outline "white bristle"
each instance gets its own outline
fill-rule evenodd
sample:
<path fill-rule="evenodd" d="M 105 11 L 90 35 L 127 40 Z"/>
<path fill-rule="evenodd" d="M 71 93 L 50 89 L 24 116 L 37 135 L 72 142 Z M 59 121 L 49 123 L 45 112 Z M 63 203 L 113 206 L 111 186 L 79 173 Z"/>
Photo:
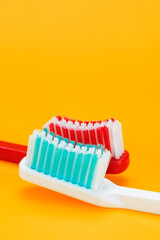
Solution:
<path fill-rule="evenodd" d="M 95 130 L 96 141 L 96 145 L 98 145 L 99 144 L 98 139 L 97 133 L 96 129 L 99 127 L 99 123 L 95 123 L 93 127 Z"/>
<path fill-rule="evenodd" d="M 49 143 L 51 143 L 53 136 L 51 134 L 47 134 L 47 138 Z"/>
<path fill-rule="evenodd" d="M 56 137 L 55 136 L 52 142 L 55 146 L 57 146 L 59 142 L 59 139 Z"/>
<path fill-rule="evenodd" d="M 58 146 L 60 148 L 65 148 L 67 144 L 65 141 L 61 140 Z"/>
<path fill-rule="evenodd" d="M 110 143 L 111 151 L 113 158 L 115 156 L 114 151 L 113 143 L 112 130 L 111 128 L 113 123 L 110 119 L 107 123 L 107 125 L 109 132 L 109 137 Z"/>
<path fill-rule="evenodd" d="M 93 183 L 92 185 L 94 189 L 97 189 L 99 185 L 104 177 L 106 170 L 110 160 L 110 152 L 107 150 L 105 150 L 105 151 L 98 160 L 97 167 L 96 169 L 94 178 Z"/>
<path fill-rule="evenodd" d="M 73 144 L 69 143 L 68 144 L 66 147 L 67 150 L 69 151 L 73 149 Z"/>
<path fill-rule="evenodd" d="M 118 127 L 118 140 L 120 148 L 120 150 L 121 156 L 124 152 L 123 138 L 122 133 L 122 128 L 121 124 L 117 119 L 115 122 Z"/>
<path fill-rule="evenodd" d="M 33 156 L 33 152 L 35 144 L 35 142 L 37 135 L 39 132 L 38 130 L 34 130 L 33 134 L 29 136 L 28 148 L 27 151 L 26 164 L 29 168 L 31 166 L 32 156 Z"/>
<path fill-rule="evenodd" d="M 114 155 L 117 160 L 120 156 L 120 151 L 118 141 L 118 136 L 117 132 L 118 128 L 114 122 L 111 127 L 112 133 L 113 145 L 114 151 Z"/>
<path fill-rule="evenodd" d="M 63 126 L 66 124 L 66 120 L 64 119 L 62 119 L 61 122 Z"/>
<path fill-rule="evenodd" d="M 77 126 L 79 128 L 80 125 L 79 122 L 75 122 L 75 126 Z"/>

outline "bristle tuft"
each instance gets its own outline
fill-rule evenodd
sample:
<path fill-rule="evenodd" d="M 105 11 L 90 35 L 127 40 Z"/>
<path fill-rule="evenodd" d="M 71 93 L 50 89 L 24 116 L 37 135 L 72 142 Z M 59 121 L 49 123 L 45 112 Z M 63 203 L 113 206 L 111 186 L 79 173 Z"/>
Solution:
<path fill-rule="evenodd" d="M 48 133 L 46 137 L 46 131 L 38 132 L 40 131 L 36 131 L 29 137 L 29 142 L 26 162 L 27 166 L 39 172 L 42 172 L 49 175 L 53 177 L 57 177 L 58 179 L 62 179 L 73 184 L 77 184 L 82 187 L 91 188 L 97 188 L 106 171 L 108 164 L 107 166 L 106 161 L 109 165 L 110 158 L 110 154 L 104 154 L 109 153 L 108 150 L 104 150 L 104 146 L 103 148 L 102 145 L 94 146 L 89 145 L 84 145 L 84 147 L 82 143 L 75 144 L 74 140 L 69 142 L 69 141 L 58 136 L 58 135 L 53 138 L 52 134 Z M 108 157 L 104 158 L 104 155 Z"/>

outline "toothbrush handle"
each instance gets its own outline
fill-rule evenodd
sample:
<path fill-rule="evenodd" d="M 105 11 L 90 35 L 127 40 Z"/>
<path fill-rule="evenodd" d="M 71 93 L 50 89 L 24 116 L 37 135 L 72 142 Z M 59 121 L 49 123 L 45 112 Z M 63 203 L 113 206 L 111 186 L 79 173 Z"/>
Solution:
<path fill-rule="evenodd" d="M 116 186 L 115 191 L 114 189 L 114 194 L 118 199 L 118 203 L 120 208 L 124 208 L 129 209 L 146 212 L 151 213 L 160 214 L 160 193 L 156 192 L 141 190 L 123 187 Z"/>
<path fill-rule="evenodd" d="M 22 160 L 22 158 L 26 156 L 27 148 L 27 146 L 17 144 L 1 141 L 0 142 L 0 160 L 3 160 L 11 162 L 18 163 Z"/>

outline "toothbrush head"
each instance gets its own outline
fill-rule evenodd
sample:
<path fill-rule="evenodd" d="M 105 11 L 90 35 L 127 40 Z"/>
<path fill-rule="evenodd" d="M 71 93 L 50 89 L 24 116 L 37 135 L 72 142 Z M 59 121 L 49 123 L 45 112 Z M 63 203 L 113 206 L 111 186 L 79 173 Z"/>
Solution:
<path fill-rule="evenodd" d="M 35 174 L 40 173 L 55 179 L 55 178 L 88 189 L 97 189 L 102 181 L 105 175 L 107 168 L 109 164 L 111 155 L 110 152 L 101 145 L 93 146 L 89 145 L 84 145 L 81 143 L 74 144 L 76 143 L 67 139 L 62 139 L 59 135 L 56 136 L 52 133 L 47 133 L 47 131 L 43 131 L 35 130 L 29 138 L 28 148 L 26 157 L 24 162 L 25 166 L 29 171 L 33 171 Z"/>
<path fill-rule="evenodd" d="M 115 174 L 121 173 L 127 169 L 129 165 L 129 153 L 124 149 L 121 123 L 117 120 L 113 118 L 106 120 L 100 121 L 102 120 L 94 121 L 80 121 L 82 120 L 75 121 L 75 119 L 70 119 L 66 117 L 64 118 L 57 116 L 58 117 L 53 117 L 50 121 L 46 123 L 44 127 L 48 129 L 49 131 L 61 136 L 70 140 L 75 141 L 75 143 L 79 142 L 85 144 L 96 145 L 100 144 L 104 146 L 107 150 L 111 152 L 111 161 L 106 173 Z"/>

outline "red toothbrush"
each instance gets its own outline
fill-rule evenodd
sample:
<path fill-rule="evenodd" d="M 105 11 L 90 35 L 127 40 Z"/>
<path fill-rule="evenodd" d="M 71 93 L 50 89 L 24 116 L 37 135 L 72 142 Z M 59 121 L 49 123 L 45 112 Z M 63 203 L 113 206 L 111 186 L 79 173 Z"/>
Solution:
<path fill-rule="evenodd" d="M 127 169 L 129 165 L 129 153 L 123 149 L 123 142 L 122 135 L 120 138 L 122 139 L 115 138 L 119 141 L 114 140 L 117 133 L 115 130 L 116 123 L 120 127 L 118 128 L 116 127 L 119 131 L 120 135 L 121 135 L 120 131 L 121 127 L 120 123 L 116 120 L 112 119 L 103 121 L 84 121 L 84 123 L 80 120 L 76 122 L 74 119 L 70 119 L 70 120 L 66 117 L 63 119 L 59 116 L 53 118 L 45 125 L 49 130 L 54 132 L 54 133 L 67 138 L 76 142 L 81 142 L 85 144 L 93 144 L 91 145 L 103 144 L 107 149 L 111 151 L 112 157 L 109 166 L 107 170 L 107 174 L 117 174 L 121 173 Z M 19 163 L 22 158 L 25 157 L 27 150 L 27 146 L 1 141 L 0 142 L 0 160 L 3 160 L 15 163 Z M 118 146 L 121 140 L 121 147 L 117 148 L 116 143 Z M 112 125 L 114 126 L 112 130 Z M 113 134 L 112 133 L 113 130 Z"/>
<path fill-rule="evenodd" d="M 107 172 L 111 174 L 116 174 L 120 173 L 124 171 L 128 168 L 129 164 L 129 154 L 125 149 L 124 151 L 121 123 L 117 120 L 113 119 L 101 121 L 86 121 L 82 122 L 81 120 L 76 121 L 75 119 L 70 119 L 67 117 L 62 118 L 63 117 L 59 116 L 53 118 L 43 126 L 50 131 L 65 138 L 69 138 L 71 140 L 76 142 L 80 142 L 84 144 L 96 145 L 101 144 L 107 149 L 111 152 L 112 156 Z"/>

